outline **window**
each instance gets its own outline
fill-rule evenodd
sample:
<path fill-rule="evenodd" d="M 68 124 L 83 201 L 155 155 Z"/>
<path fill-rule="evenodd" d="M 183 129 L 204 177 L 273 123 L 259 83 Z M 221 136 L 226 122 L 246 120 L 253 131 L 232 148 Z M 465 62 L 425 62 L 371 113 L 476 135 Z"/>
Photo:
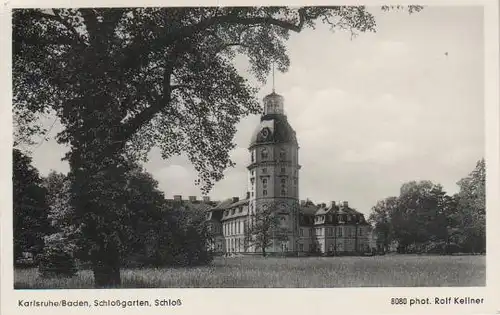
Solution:
<path fill-rule="evenodd" d="M 267 190 L 263 190 L 263 195 L 266 196 L 267 196 Z"/>
<path fill-rule="evenodd" d="M 304 244 L 299 244 L 299 251 L 304 251 Z"/>
<path fill-rule="evenodd" d="M 251 162 L 253 163 L 255 160 L 255 153 L 252 149 L 251 156 Z"/>
<path fill-rule="evenodd" d="M 300 236 L 303 237 L 304 235 L 303 236 L 304 232 L 303 234 L 304 230 L 302 229 L 300 229 Z"/>
<path fill-rule="evenodd" d="M 297 185 L 298 180 L 296 179 L 298 178 L 294 178 L 293 182 L 295 186 L 296 185 Z"/>
<path fill-rule="evenodd" d="M 255 180 L 256 179 L 252 177 L 250 180 L 251 180 L 251 184 L 254 185 Z"/>
<path fill-rule="evenodd" d="M 286 196 L 286 189 L 281 189 L 281 196 Z"/>
<path fill-rule="evenodd" d="M 286 168 L 285 167 L 281 167 L 281 173 L 286 173 Z"/>
<path fill-rule="evenodd" d="M 281 149 L 280 154 L 280 160 L 286 160 L 286 153 L 285 149 Z"/>
<path fill-rule="evenodd" d="M 338 232 L 338 236 L 341 237 L 342 237 L 342 227 L 339 227 Z"/>
<path fill-rule="evenodd" d="M 251 170 L 251 174 L 253 177 L 254 173 L 254 170 Z"/>
<path fill-rule="evenodd" d="M 268 159 L 268 150 L 264 148 L 263 150 L 262 148 L 261 154 L 261 158 L 264 160 Z"/>
<path fill-rule="evenodd" d="M 267 168 L 263 168 L 262 171 L 263 174 L 267 174 Z"/>
<path fill-rule="evenodd" d="M 235 213 L 235 209 L 232 209 L 231 211 L 231 215 L 234 215 Z"/>
<path fill-rule="evenodd" d="M 281 180 L 281 184 L 286 184 L 286 179 L 285 178 L 281 178 L 280 182 Z"/>
<path fill-rule="evenodd" d="M 252 190 L 251 195 L 253 198 L 254 196 L 254 192 Z"/>
<path fill-rule="evenodd" d="M 243 212 L 243 208 L 241 206 L 239 209 L 239 213 L 242 213 Z"/>
<path fill-rule="evenodd" d="M 359 236 L 362 236 L 362 228 L 359 228 L 358 232 Z"/>

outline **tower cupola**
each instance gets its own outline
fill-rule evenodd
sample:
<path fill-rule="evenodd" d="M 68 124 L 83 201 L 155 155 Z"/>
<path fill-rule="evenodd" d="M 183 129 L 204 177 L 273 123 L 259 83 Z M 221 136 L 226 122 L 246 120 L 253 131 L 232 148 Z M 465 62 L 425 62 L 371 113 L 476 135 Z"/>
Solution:
<path fill-rule="evenodd" d="M 264 115 L 273 114 L 284 115 L 284 97 L 278 94 L 273 91 L 272 93 L 265 96 L 263 100 L 264 106 Z"/>

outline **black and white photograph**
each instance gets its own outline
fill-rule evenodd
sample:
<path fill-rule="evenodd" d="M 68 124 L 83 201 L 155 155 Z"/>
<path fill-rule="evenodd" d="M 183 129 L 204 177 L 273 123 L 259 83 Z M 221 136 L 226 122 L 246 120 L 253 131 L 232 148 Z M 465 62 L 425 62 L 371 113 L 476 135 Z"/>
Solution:
<path fill-rule="evenodd" d="M 347 288 L 486 287 L 487 272 L 487 203 L 490 166 L 499 162 L 487 157 L 485 55 L 485 7 L 481 5 L 395 5 L 257 6 L 25 7 L 11 9 L 12 40 L 11 83 L 12 145 L 4 151 L 12 150 L 12 220 L 1 223 L 13 232 L 2 244 L 12 248 L 11 256 L 1 255 L 13 270 L 11 287 L 16 291 L 102 289 L 245 288 Z M 464 294 L 465 304 L 482 304 L 485 297 Z"/>

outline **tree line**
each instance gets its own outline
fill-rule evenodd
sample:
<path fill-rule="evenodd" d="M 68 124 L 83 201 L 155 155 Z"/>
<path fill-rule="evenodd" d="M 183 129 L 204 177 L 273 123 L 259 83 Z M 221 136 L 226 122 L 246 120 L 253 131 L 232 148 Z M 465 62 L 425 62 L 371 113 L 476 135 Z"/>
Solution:
<path fill-rule="evenodd" d="M 187 203 L 177 203 L 166 200 L 163 194 L 158 188 L 158 182 L 136 162 L 128 162 L 122 178 L 124 189 L 118 191 L 112 182 L 101 186 L 109 194 L 122 202 L 123 207 L 109 228 L 115 233 L 118 257 L 121 266 L 135 267 L 188 266 L 208 263 L 211 259 L 211 254 L 207 249 L 210 235 L 205 224 L 205 209 L 210 205 Z M 31 162 L 31 158 L 19 150 L 13 149 L 13 199 L 14 265 L 21 266 L 27 253 L 33 257 L 33 263 L 38 264 L 41 276 L 62 275 L 73 276 L 78 268 L 87 266 L 93 249 L 86 246 L 82 233 L 86 220 L 78 215 L 71 203 L 71 183 L 68 175 L 53 171 L 43 178 Z"/>
<path fill-rule="evenodd" d="M 413 181 L 403 184 L 397 197 L 389 197 L 379 201 L 372 209 L 369 219 L 378 238 L 378 245 L 388 251 L 391 245 L 395 245 L 399 253 L 452 253 L 456 252 L 473 253 L 486 253 L 486 230 L 485 183 L 486 179 L 485 160 L 481 159 L 471 173 L 457 182 L 459 192 L 452 195 L 446 193 L 441 185 L 428 181 Z"/>

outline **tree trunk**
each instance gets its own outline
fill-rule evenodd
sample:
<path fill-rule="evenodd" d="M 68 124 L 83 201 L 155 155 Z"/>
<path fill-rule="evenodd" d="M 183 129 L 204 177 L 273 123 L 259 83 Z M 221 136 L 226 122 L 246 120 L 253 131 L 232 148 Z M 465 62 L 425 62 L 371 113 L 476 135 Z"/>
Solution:
<path fill-rule="evenodd" d="M 118 251 L 116 249 L 116 245 L 108 243 L 110 245 L 101 247 L 101 249 L 95 253 L 92 263 L 92 267 L 94 276 L 94 286 L 97 288 L 115 288 L 121 286 L 120 265 L 120 260 Z"/>
<path fill-rule="evenodd" d="M 91 262 L 94 279 L 94 287 L 99 288 L 115 288 L 121 285 L 120 271 L 121 263 L 120 246 L 126 241 L 120 238 L 120 230 L 126 222 L 122 222 L 121 212 L 124 200 L 118 193 L 126 183 L 123 179 L 124 169 L 120 168 L 118 159 L 107 158 L 108 165 L 102 166 L 90 159 L 72 167 L 74 176 L 73 181 L 73 202 L 75 209 L 82 221 L 82 243 L 84 251 L 90 254 L 87 259 Z M 95 167 L 84 167 L 89 164 Z"/>
<path fill-rule="evenodd" d="M 97 264 L 93 266 L 94 284 L 95 288 L 116 288 L 121 286 L 120 265 L 102 264 Z"/>

